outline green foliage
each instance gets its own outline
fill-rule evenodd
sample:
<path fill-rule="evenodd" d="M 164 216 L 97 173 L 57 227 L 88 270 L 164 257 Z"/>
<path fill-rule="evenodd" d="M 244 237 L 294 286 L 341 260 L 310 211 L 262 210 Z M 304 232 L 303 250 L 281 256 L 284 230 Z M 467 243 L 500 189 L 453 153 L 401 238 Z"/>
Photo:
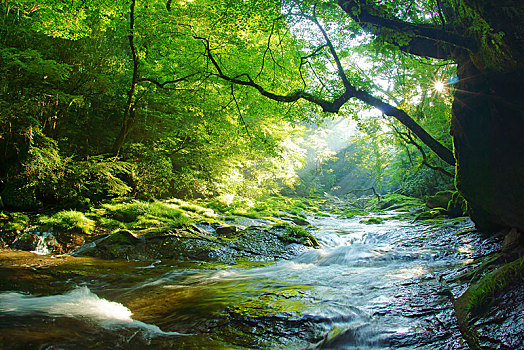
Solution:
<path fill-rule="evenodd" d="M 57 231 L 70 231 L 88 234 L 92 233 L 95 227 L 95 221 L 88 218 L 81 212 L 73 210 L 69 210 L 67 211 L 61 211 L 49 217 L 47 216 L 41 216 L 38 221 L 42 225 L 47 226 Z"/>
<path fill-rule="evenodd" d="M 0 212 L 0 231 L 21 231 L 25 229 L 29 224 L 29 217 L 23 213 L 17 212 L 12 212 L 8 213 Z"/>

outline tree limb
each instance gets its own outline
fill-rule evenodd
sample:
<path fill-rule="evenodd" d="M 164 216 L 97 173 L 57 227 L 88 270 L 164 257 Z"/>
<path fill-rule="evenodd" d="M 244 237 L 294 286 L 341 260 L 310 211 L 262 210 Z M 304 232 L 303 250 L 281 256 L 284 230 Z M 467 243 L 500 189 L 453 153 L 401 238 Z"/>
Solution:
<path fill-rule="evenodd" d="M 392 125 L 392 127 L 397 135 L 405 142 L 413 145 L 418 149 L 421 154 L 423 159 L 422 164 L 433 170 L 437 171 L 449 177 L 453 178 L 455 176 L 449 172 L 441 167 L 435 166 L 429 163 L 427 155 L 422 146 L 415 141 L 410 131 L 406 133 L 402 132 Z"/>
<path fill-rule="evenodd" d="M 138 80 L 137 83 L 142 83 L 146 82 L 151 83 L 155 85 L 160 88 L 165 88 L 165 86 L 171 84 L 175 84 L 182 81 L 186 81 L 189 78 L 198 74 L 198 71 L 194 73 L 190 74 L 178 79 L 166 81 L 162 83 L 161 83 L 156 80 L 152 78 L 143 78 Z"/>
<path fill-rule="evenodd" d="M 238 85 L 247 86 L 254 88 L 262 95 L 268 98 L 276 101 L 288 103 L 297 101 L 303 99 L 321 107 L 324 112 L 338 113 L 341 107 L 353 97 L 358 99 L 363 102 L 380 110 L 381 112 L 398 120 L 415 134 L 425 144 L 443 160 L 450 165 L 455 165 L 455 159 L 452 152 L 447 148 L 441 144 L 430 135 L 414 120 L 405 112 L 375 97 L 363 90 L 358 90 L 349 82 L 336 52 L 325 31 L 315 18 L 316 24 L 321 30 L 330 51 L 336 63 L 338 76 L 342 79 L 344 87 L 344 91 L 337 97 L 330 101 L 314 95 L 303 90 L 297 90 L 285 95 L 276 94 L 267 90 L 262 86 L 254 81 L 247 73 L 236 77 L 231 77 L 224 73 L 221 67 L 211 52 L 209 42 L 206 38 L 194 36 L 194 38 L 203 42 L 205 49 L 205 55 L 214 67 L 217 72 L 216 76 L 224 80 Z"/>
<path fill-rule="evenodd" d="M 126 137 L 130 130 L 135 118 L 135 92 L 138 79 L 138 70 L 139 60 L 134 43 L 134 34 L 135 10 L 136 0 L 132 0 L 130 7 L 130 22 L 128 39 L 132 56 L 133 66 L 132 80 L 127 94 L 128 96 L 123 118 L 121 129 L 113 146 L 113 155 L 117 157 Z"/>
<path fill-rule="evenodd" d="M 419 56 L 430 57 L 441 59 L 445 59 L 449 58 L 454 48 L 459 48 L 472 50 L 476 50 L 476 42 L 470 38 L 455 34 L 454 32 L 429 24 L 417 24 L 404 21 L 394 17 L 386 17 L 378 14 L 382 12 L 379 5 L 375 4 L 368 0 L 338 0 L 338 5 L 366 31 L 374 34 L 381 35 L 381 30 L 389 30 L 395 33 L 408 34 L 411 40 L 407 45 L 401 45 L 393 38 L 385 39 L 389 42 L 397 46 L 402 50 Z"/>

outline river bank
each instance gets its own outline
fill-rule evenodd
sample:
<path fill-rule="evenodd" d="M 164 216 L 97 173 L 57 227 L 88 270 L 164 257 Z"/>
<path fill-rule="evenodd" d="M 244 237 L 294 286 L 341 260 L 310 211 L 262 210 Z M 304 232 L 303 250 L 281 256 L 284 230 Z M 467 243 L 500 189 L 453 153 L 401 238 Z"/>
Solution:
<path fill-rule="evenodd" d="M 153 255 L 140 258 L 127 256 L 74 257 L 69 255 L 37 255 L 33 253 L 5 250 L 0 253 L 1 292 L 0 297 L 1 348 L 76 347 L 80 345 L 95 348 L 256 348 L 294 349 L 315 348 L 349 349 L 376 348 L 434 348 L 467 349 L 454 308 L 455 301 L 475 282 L 506 263 L 519 252 L 512 250 L 501 253 L 504 235 L 485 237 L 476 232 L 467 218 L 412 221 L 421 213 L 390 211 L 350 215 L 347 207 L 334 200 L 323 203 L 323 211 L 301 215 L 305 230 L 314 236 L 319 246 L 281 239 L 290 227 L 266 219 L 231 217 L 227 226 L 210 223 L 196 225 L 195 235 L 214 237 L 213 247 L 203 246 L 202 252 L 215 250 L 222 253 L 243 241 L 274 237 L 264 245 L 282 244 L 279 254 L 270 253 L 231 255 L 226 259 L 209 259 L 209 255 L 157 257 Z M 520 284 L 512 281 L 499 297 L 483 302 L 482 317 L 468 315 L 468 327 L 477 326 L 481 345 L 492 348 L 518 348 L 522 335 Z M 142 244 L 120 240 L 119 246 Z M 299 221 L 296 214 L 286 222 Z"/>

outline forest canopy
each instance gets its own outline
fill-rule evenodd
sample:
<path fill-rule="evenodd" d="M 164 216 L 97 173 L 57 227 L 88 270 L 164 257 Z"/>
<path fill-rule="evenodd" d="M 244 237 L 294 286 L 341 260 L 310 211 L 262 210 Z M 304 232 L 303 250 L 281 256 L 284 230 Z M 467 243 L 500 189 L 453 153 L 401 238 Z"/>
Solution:
<path fill-rule="evenodd" d="M 397 190 L 422 197 L 440 189 L 452 189 L 456 159 L 464 160 L 454 124 L 455 146 L 449 133 L 458 90 L 465 78 L 459 70 L 470 60 L 487 71 L 518 69 L 514 53 L 503 39 L 503 28 L 492 27 L 482 8 L 471 7 L 467 1 L 296 1 L 218 0 L 168 1 L 12 1 L 1 2 L 0 39 L 0 191 L 4 205 L 37 207 L 45 203 L 85 203 L 117 196 L 137 196 L 142 198 L 232 196 L 252 196 L 284 190 L 304 194 L 334 191 L 341 195 L 360 187 L 373 187 L 382 192 Z M 354 132 L 345 135 L 345 146 L 332 149 L 318 137 L 342 120 L 352 120 Z M 471 170 L 459 164 L 458 189 L 483 212 L 492 210 L 469 189 Z M 457 20 L 467 16 L 466 31 L 461 31 Z M 493 46 L 499 47 L 499 57 L 488 57 Z"/>

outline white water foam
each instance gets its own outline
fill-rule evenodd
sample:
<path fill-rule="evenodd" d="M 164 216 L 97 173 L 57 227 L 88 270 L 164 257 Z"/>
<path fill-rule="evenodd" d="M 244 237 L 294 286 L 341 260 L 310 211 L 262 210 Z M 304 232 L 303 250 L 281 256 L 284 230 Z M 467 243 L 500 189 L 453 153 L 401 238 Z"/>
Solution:
<path fill-rule="evenodd" d="M 122 304 L 104 299 L 91 292 L 88 287 L 78 287 L 64 294 L 47 296 L 35 296 L 12 292 L 6 293 L 0 293 L 0 312 L 20 315 L 41 314 L 52 316 L 62 316 L 85 319 L 96 322 L 103 327 L 109 329 L 125 327 L 130 328 L 139 328 L 144 330 L 147 334 L 152 336 L 159 335 L 167 336 L 174 335 L 186 335 L 178 332 L 164 332 L 157 326 L 132 319 L 132 312 Z"/>
<path fill-rule="evenodd" d="M 36 249 L 30 252 L 40 255 L 46 255 L 50 254 L 50 250 L 48 249 L 47 242 L 47 238 L 53 234 L 49 232 L 41 232 L 43 233 L 36 235 L 35 233 L 35 236 L 37 240 L 37 244 L 35 248 Z"/>

